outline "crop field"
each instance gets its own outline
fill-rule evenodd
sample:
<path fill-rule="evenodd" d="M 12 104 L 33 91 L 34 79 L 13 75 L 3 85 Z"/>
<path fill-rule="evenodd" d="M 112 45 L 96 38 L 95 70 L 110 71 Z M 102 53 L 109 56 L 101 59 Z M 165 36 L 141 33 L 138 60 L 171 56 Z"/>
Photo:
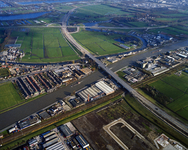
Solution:
<path fill-rule="evenodd" d="M 112 35 L 106 35 L 105 33 L 99 32 L 81 31 L 81 32 L 73 34 L 72 34 L 75 39 L 82 45 L 86 48 L 93 53 L 94 53 L 98 55 L 112 54 L 116 53 L 125 52 L 126 50 L 115 45 L 112 43 L 116 43 L 117 42 L 113 39 L 117 39 L 123 36 L 123 35 L 114 34 Z"/>
<path fill-rule="evenodd" d="M 175 75 L 174 74 L 163 78 L 149 85 L 153 87 L 162 93 L 166 96 L 173 99 L 173 102 L 169 103 L 167 106 L 167 107 L 181 116 L 186 119 L 188 119 L 188 90 L 188 74 L 184 72 L 181 72 L 183 73 L 179 76 Z"/>
<path fill-rule="evenodd" d="M 21 49 L 22 50 L 26 53 L 25 57 L 21 59 L 24 62 L 52 62 L 65 61 L 79 59 L 79 58 L 76 54 L 69 46 L 64 39 L 61 33 L 59 28 L 31 28 L 26 32 L 24 32 L 12 31 L 11 36 L 14 37 L 18 37 L 16 44 L 22 44 Z"/>
<path fill-rule="evenodd" d="M 1 84 L 0 87 L 0 110 L 2 110 L 17 104 L 21 102 L 22 101 L 19 95 L 11 82 L 5 84 Z"/>

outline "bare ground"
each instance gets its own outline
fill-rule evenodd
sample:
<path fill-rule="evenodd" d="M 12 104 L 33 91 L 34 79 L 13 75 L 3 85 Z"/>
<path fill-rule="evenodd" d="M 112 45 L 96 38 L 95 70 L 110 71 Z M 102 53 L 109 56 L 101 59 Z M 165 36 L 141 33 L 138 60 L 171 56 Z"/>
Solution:
<path fill-rule="evenodd" d="M 136 136 L 128 129 L 125 127 L 121 128 L 122 124 L 118 124 L 112 127 L 111 126 L 111 131 L 123 141 L 130 149 L 135 150 L 146 150 L 144 149 L 151 150 L 156 149 L 154 145 L 153 139 L 157 137 L 160 134 L 156 132 L 158 128 L 137 114 L 132 110 L 130 108 L 124 100 L 123 101 L 112 104 L 107 107 L 88 114 L 77 119 L 72 121 L 76 128 L 80 131 L 95 150 L 118 150 L 122 149 L 110 136 L 110 135 L 103 130 L 103 126 L 106 125 L 116 119 L 121 118 L 122 118 L 127 122 L 141 134 L 147 139 L 144 141 L 141 140 Z"/>

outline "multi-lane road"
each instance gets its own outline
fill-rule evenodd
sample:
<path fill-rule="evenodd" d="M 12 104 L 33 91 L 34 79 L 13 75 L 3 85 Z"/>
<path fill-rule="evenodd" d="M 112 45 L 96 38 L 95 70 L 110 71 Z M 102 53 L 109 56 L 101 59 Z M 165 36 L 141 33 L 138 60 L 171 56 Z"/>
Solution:
<path fill-rule="evenodd" d="M 42 97 L 28 103 L 16 108 L 6 112 L 2 114 L 0 114 L 0 130 L 16 122 L 17 121 L 22 119 L 42 109 L 47 106 L 64 97 L 68 95 L 73 91 L 74 91 L 78 90 L 103 77 L 105 76 L 97 70 L 96 72 L 85 78 L 81 80 L 84 80 L 79 85 L 72 87 L 70 85 L 66 87 L 61 88 L 54 92 L 46 95 Z M 151 51 L 147 51 L 142 53 L 138 53 L 138 54 L 127 58 L 120 61 L 116 63 L 109 65 L 109 68 L 114 72 L 118 70 L 127 65 L 129 65 L 134 64 L 137 60 L 146 58 L 146 57 L 154 55 L 157 55 L 162 52 L 166 52 L 170 50 L 173 50 L 180 47 L 184 46 L 188 46 L 188 40 L 186 41 L 181 42 L 177 43 L 174 43 L 170 45 L 160 48 L 161 50 L 159 53 L 158 49 Z M 152 52 L 154 51 L 155 53 Z"/>
<path fill-rule="evenodd" d="M 112 71 L 107 67 L 99 60 L 96 58 L 83 47 L 73 38 L 67 30 L 66 25 L 67 20 L 69 17 L 71 13 L 67 13 L 67 15 L 66 15 L 63 23 L 62 24 L 62 29 L 63 33 L 69 42 L 75 46 L 80 52 L 91 59 L 101 68 L 107 73 L 118 83 L 125 89 L 131 93 L 142 105 L 148 109 L 158 117 L 172 127 L 183 135 L 188 138 L 188 126 L 176 119 L 171 116 L 164 111 L 159 108 L 144 97 L 135 90 L 130 86 L 126 83 L 120 78 Z"/>

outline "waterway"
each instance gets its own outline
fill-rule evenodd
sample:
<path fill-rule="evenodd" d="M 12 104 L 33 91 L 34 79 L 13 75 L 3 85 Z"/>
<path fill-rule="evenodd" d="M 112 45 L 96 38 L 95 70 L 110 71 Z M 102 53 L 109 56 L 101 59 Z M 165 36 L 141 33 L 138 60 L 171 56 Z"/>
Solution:
<path fill-rule="evenodd" d="M 48 0 L 50 1 L 40 1 L 26 2 L 17 2 L 17 4 L 24 5 L 30 5 L 41 4 L 45 3 L 49 4 L 54 3 L 61 3 L 70 2 L 81 1 L 83 0 L 56 0 L 52 1 Z"/>
<path fill-rule="evenodd" d="M 94 26 L 98 26 L 99 22 L 100 23 L 107 23 L 111 21 L 112 20 L 106 20 L 108 21 L 103 21 L 95 22 L 83 23 L 84 25 L 89 27 L 90 25 L 90 27 Z M 103 26 L 99 26 L 100 27 L 105 27 Z"/>
<path fill-rule="evenodd" d="M 8 15 L 0 16 L 0 20 L 3 21 L 8 20 L 6 21 L 11 20 L 26 19 L 33 19 L 41 16 L 50 12 L 39 12 L 37 13 L 31 13 L 27 14 L 13 15 Z"/>
<path fill-rule="evenodd" d="M 72 91 L 76 91 L 105 76 L 101 73 L 102 72 L 97 71 L 96 72 L 85 78 L 81 79 L 82 81 L 79 85 L 72 87 L 69 85 L 65 87 L 61 88 L 56 91 L 52 93 L 50 93 L 42 97 L 23 105 L 12 110 L 6 112 L 2 114 L 0 114 L 0 130 L 1 130 L 10 125 L 40 110 L 59 100 L 72 93 Z M 145 59 L 147 57 L 161 54 L 159 53 L 166 52 L 172 50 L 174 50 L 181 47 L 188 46 L 188 40 L 184 41 L 183 41 L 176 43 L 169 44 L 163 47 L 164 48 L 160 48 L 153 50 L 149 50 L 145 52 L 139 53 L 130 57 L 121 60 L 115 63 L 108 66 L 114 72 L 128 65 L 134 65 L 137 60 Z"/>

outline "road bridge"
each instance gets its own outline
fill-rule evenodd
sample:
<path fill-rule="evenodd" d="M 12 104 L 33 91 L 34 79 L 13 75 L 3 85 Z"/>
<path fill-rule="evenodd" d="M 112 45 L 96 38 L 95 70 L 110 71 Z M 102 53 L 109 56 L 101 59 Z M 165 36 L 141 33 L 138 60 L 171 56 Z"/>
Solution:
<path fill-rule="evenodd" d="M 75 8 L 65 15 L 62 24 L 62 31 L 64 35 L 70 43 L 76 47 L 83 55 L 87 56 L 95 62 L 100 67 L 105 71 L 118 83 L 125 89 L 131 93 L 141 104 L 149 110 L 155 115 L 173 128 L 183 135 L 188 138 L 188 125 L 186 125 L 178 120 L 174 118 L 161 109 L 159 108 L 149 101 L 135 90 L 130 86 L 126 83 L 113 72 L 107 67 L 99 60 L 96 58 L 84 48 L 73 38 L 67 30 L 66 25 L 66 23 L 70 15 L 75 9 Z"/>

